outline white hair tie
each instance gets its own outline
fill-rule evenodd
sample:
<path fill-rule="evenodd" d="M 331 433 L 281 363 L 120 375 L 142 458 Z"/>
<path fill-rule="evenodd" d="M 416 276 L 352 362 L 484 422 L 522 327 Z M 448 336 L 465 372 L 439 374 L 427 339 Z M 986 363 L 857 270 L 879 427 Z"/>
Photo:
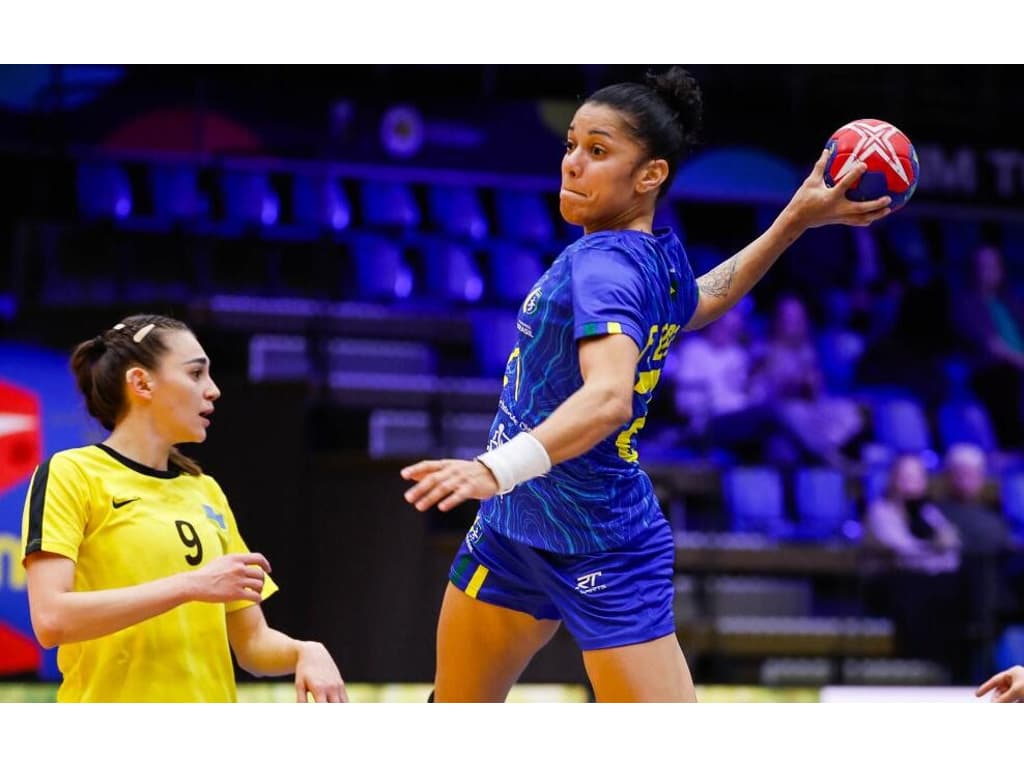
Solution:
<path fill-rule="evenodd" d="M 150 323 L 142 328 L 134 334 L 133 339 L 134 343 L 141 343 L 150 331 L 155 327 L 155 323 Z"/>

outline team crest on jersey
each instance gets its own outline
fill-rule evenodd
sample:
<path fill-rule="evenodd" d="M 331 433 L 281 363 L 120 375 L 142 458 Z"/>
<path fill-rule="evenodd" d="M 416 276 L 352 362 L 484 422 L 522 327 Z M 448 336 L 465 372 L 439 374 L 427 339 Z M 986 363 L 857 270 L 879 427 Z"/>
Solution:
<path fill-rule="evenodd" d="M 223 515 L 216 512 L 213 508 L 206 504 L 202 504 L 206 517 L 216 523 L 222 530 L 226 530 L 227 528 L 225 519 Z"/>
<path fill-rule="evenodd" d="M 468 549 L 472 552 L 474 544 L 479 542 L 481 540 L 483 532 L 480 521 L 479 516 L 477 516 L 467 533 L 465 539 Z"/>
<path fill-rule="evenodd" d="M 538 286 L 526 298 L 523 305 L 523 312 L 528 315 L 533 314 L 537 309 L 539 300 L 542 294 L 542 289 Z"/>

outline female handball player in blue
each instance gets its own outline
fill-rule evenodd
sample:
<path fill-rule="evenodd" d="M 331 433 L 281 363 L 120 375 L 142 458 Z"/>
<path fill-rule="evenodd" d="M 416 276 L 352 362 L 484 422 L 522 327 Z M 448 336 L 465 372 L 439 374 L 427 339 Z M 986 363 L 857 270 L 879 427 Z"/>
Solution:
<path fill-rule="evenodd" d="M 528 663 L 564 622 L 582 651 L 585 667 L 598 701 L 695 701 L 694 685 L 676 635 L 673 612 L 673 537 L 646 474 L 638 467 L 636 442 L 669 347 L 679 331 L 700 328 L 715 320 L 747 294 L 779 256 L 808 228 L 835 223 L 865 226 L 888 214 L 889 197 L 857 203 L 844 196 L 864 171 L 862 167 L 831 189 L 823 182 L 826 152 L 767 232 L 701 278 L 694 277 L 681 244 L 671 229 L 653 231 L 655 203 L 667 190 L 700 122 L 700 87 L 685 70 L 675 67 L 643 84 L 616 84 L 597 91 L 578 108 L 569 126 L 561 170 L 560 211 L 566 221 L 583 227 L 584 235 L 565 249 L 527 295 L 517 317 L 518 341 L 510 356 L 487 450 L 475 460 L 426 460 L 402 469 L 402 477 L 415 482 L 404 497 L 421 512 L 435 505 L 444 512 L 467 499 L 482 499 L 480 511 L 455 558 L 438 620 L 435 701 L 503 701 Z"/>

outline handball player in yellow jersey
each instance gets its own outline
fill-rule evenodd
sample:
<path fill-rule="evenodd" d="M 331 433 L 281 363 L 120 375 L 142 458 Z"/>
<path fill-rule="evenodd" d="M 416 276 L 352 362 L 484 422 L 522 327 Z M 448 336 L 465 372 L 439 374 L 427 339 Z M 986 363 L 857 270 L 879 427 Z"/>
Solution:
<path fill-rule="evenodd" d="M 55 453 L 35 470 L 24 507 L 23 538 L 32 626 L 43 646 L 58 647 L 58 665 L 64 678 L 56 696 L 62 702 L 233 702 L 237 697 L 231 651 L 242 668 L 257 676 L 294 675 L 298 701 L 346 702 L 346 689 L 335 663 L 321 643 L 296 640 L 268 626 L 259 603 L 276 591 L 265 556 L 247 550 L 225 495 L 214 480 L 175 448 L 176 444 L 203 441 L 220 392 L 212 379 L 208 357 L 191 331 L 180 321 L 155 315 L 130 317 L 76 347 L 70 363 L 90 413 L 111 433 L 101 443 Z"/>

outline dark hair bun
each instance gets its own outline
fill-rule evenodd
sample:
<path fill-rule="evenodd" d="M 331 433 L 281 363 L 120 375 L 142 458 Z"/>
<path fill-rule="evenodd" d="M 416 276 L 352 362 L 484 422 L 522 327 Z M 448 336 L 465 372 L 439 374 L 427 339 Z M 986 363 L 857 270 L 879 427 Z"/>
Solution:
<path fill-rule="evenodd" d="M 684 142 L 688 147 L 697 143 L 701 126 L 703 107 L 701 90 L 695 78 L 686 70 L 679 66 L 673 66 L 668 70 L 659 74 L 650 73 L 646 76 L 647 84 L 659 95 L 669 108 L 678 115 L 677 120 L 683 132 Z"/>

